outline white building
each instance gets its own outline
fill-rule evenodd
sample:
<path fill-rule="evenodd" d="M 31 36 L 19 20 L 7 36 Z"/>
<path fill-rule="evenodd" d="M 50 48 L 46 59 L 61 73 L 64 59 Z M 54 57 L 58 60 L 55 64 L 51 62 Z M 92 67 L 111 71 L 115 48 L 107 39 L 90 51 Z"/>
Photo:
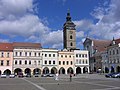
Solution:
<path fill-rule="evenodd" d="M 33 74 L 37 73 L 41 74 L 42 64 L 42 60 L 41 45 L 38 43 L 13 43 L 14 50 L 13 51 L 14 55 L 13 62 L 14 60 L 13 67 L 14 73 L 18 74 L 19 72 L 23 72 L 23 74 L 28 74 L 26 73 Z"/>
<path fill-rule="evenodd" d="M 58 50 L 56 49 L 42 49 L 42 71 L 44 74 L 49 73 L 50 73 L 54 74 L 58 72 Z"/>
<path fill-rule="evenodd" d="M 75 68 L 75 72 L 76 74 L 85 73 L 89 73 L 89 58 L 88 51 L 86 50 L 74 50 L 74 58 L 75 62 L 74 60 L 75 64 L 74 66 Z"/>

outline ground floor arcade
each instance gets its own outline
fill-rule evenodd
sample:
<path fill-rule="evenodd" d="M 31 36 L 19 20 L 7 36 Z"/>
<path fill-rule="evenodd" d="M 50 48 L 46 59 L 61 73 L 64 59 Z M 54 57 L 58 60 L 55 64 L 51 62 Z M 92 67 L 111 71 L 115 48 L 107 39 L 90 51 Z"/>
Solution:
<path fill-rule="evenodd" d="M 14 68 L 13 70 L 7 69 L 3 71 L 4 70 L 0 70 L 0 74 L 5 74 L 10 75 L 8 74 L 13 74 L 13 73 L 17 75 L 20 71 L 21 72 L 24 74 L 31 74 L 32 75 L 37 74 L 41 74 L 39 75 L 44 74 L 50 73 L 53 74 L 59 73 L 60 74 L 70 74 L 70 73 L 74 74 L 78 74 L 89 73 L 89 67 L 78 67 L 80 66 L 74 68 L 72 67 L 67 68 L 61 67 L 57 68 L 59 67 L 50 67 L 36 68 Z"/>
<path fill-rule="evenodd" d="M 104 71 L 105 73 L 109 73 L 118 72 L 116 73 L 120 72 L 120 65 L 114 66 L 112 65 L 108 67 L 104 67 Z"/>

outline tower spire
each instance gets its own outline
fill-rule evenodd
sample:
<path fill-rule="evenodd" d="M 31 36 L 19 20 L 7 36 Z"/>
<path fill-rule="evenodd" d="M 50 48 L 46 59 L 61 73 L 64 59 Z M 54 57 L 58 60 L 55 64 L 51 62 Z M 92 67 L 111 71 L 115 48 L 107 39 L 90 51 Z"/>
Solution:
<path fill-rule="evenodd" d="M 68 10 L 66 20 L 67 21 L 71 21 L 70 10 L 69 8 Z"/>

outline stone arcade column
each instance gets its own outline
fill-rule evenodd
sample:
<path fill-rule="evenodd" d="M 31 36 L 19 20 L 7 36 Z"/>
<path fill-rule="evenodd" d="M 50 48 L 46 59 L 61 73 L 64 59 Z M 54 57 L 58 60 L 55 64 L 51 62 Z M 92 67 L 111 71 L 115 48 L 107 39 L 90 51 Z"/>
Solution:
<path fill-rule="evenodd" d="M 81 69 L 81 74 L 83 74 L 83 68 L 85 67 L 80 67 Z"/>

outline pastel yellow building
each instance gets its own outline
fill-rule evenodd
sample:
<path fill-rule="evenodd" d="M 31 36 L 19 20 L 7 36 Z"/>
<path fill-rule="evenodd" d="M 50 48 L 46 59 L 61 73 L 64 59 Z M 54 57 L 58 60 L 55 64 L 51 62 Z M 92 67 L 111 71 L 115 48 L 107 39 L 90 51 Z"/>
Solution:
<path fill-rule="evenodd" d="M 74 52 L 69 51 L 65 50 L 61 51 L 59 51 L 58 54 L 58 63 L 59 67 L 58 65 L 59 69 L 59 74 L 67 74 L 72 73 L 73 75 L 74 71 Z"/>

